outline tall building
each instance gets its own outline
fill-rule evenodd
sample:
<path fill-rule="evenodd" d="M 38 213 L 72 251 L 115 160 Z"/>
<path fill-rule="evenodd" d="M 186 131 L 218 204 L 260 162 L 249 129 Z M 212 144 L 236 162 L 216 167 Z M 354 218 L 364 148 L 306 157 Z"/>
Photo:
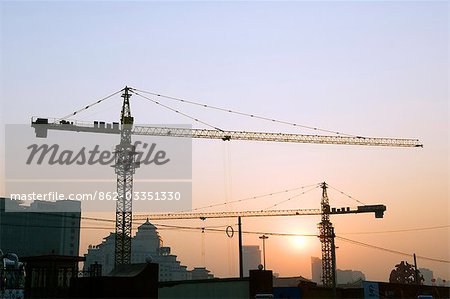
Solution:
<path fill-rule="evenodd" d="M 365 280 L 365 275 L 361 271 L 347 270 L 342 270 L 338 269 L 337 268 L 336 273 L 337 284 L 340 285 L 348 284 L 363 280 Z"/>
<path fill-rule="evenodd" d="M 316 257 L 311 257 L 311 265 L 312 281 L 313 281 L 318 284 L 322 284 L 322 261 L 320 258 Z"/>
<path fill-rule="evenodd" d="M 244 245 L 243 247 L 242 245 L 243 261 L 243 268 L 244 276 L 247 277 L 249 276 L 249 270 L 253 270 L 258 269 L 258 267 L 261 263 L 261 251 L 258 245 Z"/>
<path fill-rule="evenodd" d="M 200 273 L 207 273 L 201 278 L 211 278 L 214 276 L 205 268 L 196 268 L 192 271 L 188 271 L 186 266 L 182 265 L 177 259 L 176 255 L 171 254 L 171 248 L 163 246 L 162 240 L 157 231 L 157 228 L 147 220 L 145 223 L 138 227 L 136 235 L 132 238 L 131 259 L 131 263 L 142 263 L 150 261 L 159 264 L 159 281 L 165 281 L 188 280 L 192 279 L 195 275 L 200 277 Z M 89 245 L 88 252 L 85 256 L 84 271 L 90 271 L 94 269 L 100 269 L 101 275 L 107 275 L 114 269 L 115 238 L 115 234 L 111 233 L 99 245 Z"/>
<path fill-rule="evenodd" d="M 0 249 L 4 252 L 10 252 L 15 253 L 20 257 L 30 256 L 49 255 L 49 254 L 71 256 L 78 256 L 79 252 L 81 205 L 80 201 L 74 201 L 66 200 L 53 202 L 45 201 L 34 201 L 28 206 L 11 199 L 0 198 Z"/>

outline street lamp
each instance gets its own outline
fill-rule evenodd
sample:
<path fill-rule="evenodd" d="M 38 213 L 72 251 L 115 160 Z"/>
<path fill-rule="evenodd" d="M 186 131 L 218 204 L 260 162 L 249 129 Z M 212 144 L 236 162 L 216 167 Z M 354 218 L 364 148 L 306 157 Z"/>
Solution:
<path fill-rule="evenodd" d="M 260 236 L 259 238 L 263 240 L 263 269 L 266 270 L 266 266 L 265 251 L 265 240 L 269 238 L 268 236 L 264 235 Z"/>

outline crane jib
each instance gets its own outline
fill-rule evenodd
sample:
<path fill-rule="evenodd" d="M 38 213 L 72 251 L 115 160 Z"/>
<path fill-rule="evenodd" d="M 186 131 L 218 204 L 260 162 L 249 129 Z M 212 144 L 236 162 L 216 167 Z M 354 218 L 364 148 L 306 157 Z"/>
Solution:
<path fill-rule="evenodd" d="M 291 210 L 267 210 L 239 211 L 207 212 L 190 212 L 168 213 L 159 213 L 140 215 L 136 215 L 132 218 L 135 220 L 143 220 L 147 219 L 156 220 L 183 219 L 196 219 L 219 218 L 253 217 L 284 216 L 314 216 L 321 215 L 322 211 L 319 209 L 293 209 Z M 328 214 L 333 215 L 368 213 L 374 213 L 376 218 L 383 218 L 387 206 L 380 204 L 375 205 L 367 205 L 355 207 L 351 207 L 331 208 Z"/>
<path fill-rule="evenodd" d="M 349 145 L 381 146 L 398 147 L 423 147 L 419 140 L 415 139 L 387 138 L 352 136 L 333 136 L 281 133 L 233 131 L 224 131 L 208 129 L 177 128 L 171 127 L 165 127 L 134 125 L 131 130 L 131 134 L 139 135 L 191 138 L 218 139 L 226 141 L 233 140 L 262 141 L 298 143 L 328 144 Z M 35 129 L 36 136 L 42 138 L 47 137 L 48 130 L 57 130 L 79 132 L 84 132 L 110 134 L 121 134 L 121 126 L 119 123 L 93 122 L 85 122 L 61 120 L 50 120 L 46 118 L 37 118 L 30 123 Z"/>

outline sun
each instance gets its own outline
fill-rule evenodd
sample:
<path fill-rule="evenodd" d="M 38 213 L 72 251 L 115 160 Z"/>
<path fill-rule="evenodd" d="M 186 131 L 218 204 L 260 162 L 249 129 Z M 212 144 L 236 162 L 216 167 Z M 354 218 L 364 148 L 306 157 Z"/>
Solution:
<path fill-rule="evenodd" d="M 291 238 L 291 242 L 294 247 L 298 249 L 302 249 L 305 248 L 308 242 L 306 238 L 307 237 L 301 236 L 295 236 Z"/>

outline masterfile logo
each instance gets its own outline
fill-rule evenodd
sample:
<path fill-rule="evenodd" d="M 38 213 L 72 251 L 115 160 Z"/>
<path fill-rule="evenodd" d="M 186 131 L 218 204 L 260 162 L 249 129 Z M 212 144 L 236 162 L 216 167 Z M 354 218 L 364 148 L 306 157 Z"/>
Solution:
<path fill-rule="evenodd" d="M 116 153 L 109 150 L 100 150 L 100 145 L 94 145 L 94 149 L 89 149 L 83 146 L 79 150 L 61 149 L 59 144 L 40 144 L 42 145 L 32 144 L 26 148 L 30 151 L 26 164 L 29 165 L 33 163 L 40 165 L 44 163 L 51 165 L 59 164 L 60 165 L 74 165 L 72 164 L 83 165 L 85 164 L 92 165 L 98 164 L 103 165 L 113 165 L 116 159 Z M 170 159 L 166 158 L 167 154 L 165 150 L 157 150 L 157 144 L 155 143 L 150 144 L 139 141 L 135 141 L 131 148 L 132 153 L 136 156 L 136 162 L 145 165 L 153 164 L 158 166 L 168 163 Z"/>
<path fill-rule="evenodd" d="M 63 199 L 80 200 L 84 210 L 99 211 L 113 211 L 117 200 L 125 199 L 133 201 L 133 210 L 152 211 L 158 212 L 187 210 L 191 208 L 192 148 L 192 140 L 188 138 L 140 136 L 131 136 L 131 142 L 127 144 L 120 143 L 120 135 L 112 134 L 59 131 L 49 131 L 45 138 L 36 137 L 34 129 L 29 125 L 6 125 L 5 138 L 5 179 L 6 196 L 12 199 L 25 202 L 38 200 L 45 201 L 55 201 Z M 132 187 L 124 194 L 118 191 L 118 186 L 125 184 Z M 125 174 L 126 182 L 119 180 L 119 173 Z M 184 125 L 174 125 L 174 127 L 191 127 Z"/>

